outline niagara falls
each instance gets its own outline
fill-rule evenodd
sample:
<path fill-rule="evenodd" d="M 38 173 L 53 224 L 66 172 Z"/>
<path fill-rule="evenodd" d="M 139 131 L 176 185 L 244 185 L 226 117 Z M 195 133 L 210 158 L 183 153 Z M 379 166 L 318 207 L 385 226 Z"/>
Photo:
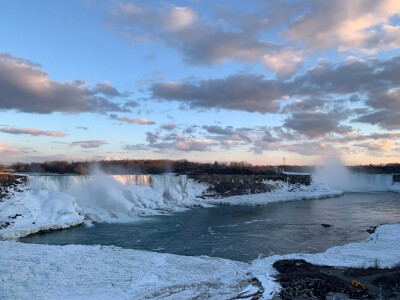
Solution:
<path fill-rule="evenodd" d="M 348 300 L 357 299 L 400 300 L 400 0 L 224 0 L 220 1 L 200 0 L 13 0 L 0 3 L 0 300 L 146 300 Z"/>

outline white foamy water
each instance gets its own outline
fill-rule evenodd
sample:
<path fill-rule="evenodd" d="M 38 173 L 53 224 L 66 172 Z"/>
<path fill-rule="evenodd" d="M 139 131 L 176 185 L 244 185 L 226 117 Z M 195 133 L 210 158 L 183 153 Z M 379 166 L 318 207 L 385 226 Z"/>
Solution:
<path fill-rule="evenodd" d="M 140 215 L 149 215 L 182 210 L 192 206 L 198 204 L 198 200 L 196 196 L 200 196 L 203 190 L 207 188 L 204 184 L 200 184 L 188 179 L 186 175 L 163 174 L 164 175 L 108 175 L 97 173 L 98 174 L 87 176 L 74 175 L 60 176 L 42 175 L 30 176 L 28 182 L 28 187 L 33 190 L 60 191 L 70 195 L 74 197 L 77 204 L 82 210 L 87 218 L 95 221 L 118 222 L 127 222 Z"/>

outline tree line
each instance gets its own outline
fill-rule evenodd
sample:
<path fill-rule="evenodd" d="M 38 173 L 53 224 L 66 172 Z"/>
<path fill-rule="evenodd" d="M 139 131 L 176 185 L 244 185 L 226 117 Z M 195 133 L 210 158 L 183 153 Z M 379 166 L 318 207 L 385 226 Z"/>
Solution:
<path fill-rule="evenodd" d="M 281 171 L 301 173 L 312 173 L 316 170 L 317 166 L 279 165 L 281 166 L 259 165 L 253 165 L 249 163 L 233 161 L 229 163 L 225 162 L 203 163 L 193 162 L 186 160 L 145 160 L 125 159 L 121 160 L 83 161 L 56 161 L 24 163 L 19 162 L 9 165 L 0 164 L 0 171 L 53 173 L 60 174 L 87 174 L 94 170 L 99 169 L 104 172 L 110 174 L 157 174 L 168 173 L 191 174 L 257 174 L 261 175 L 277 173 Z M 395 174 L 400 174 L 400 163 L 394 163 L 390 164 L 385 164 L 349 166 L 349 170 L 354 173 Z"/>

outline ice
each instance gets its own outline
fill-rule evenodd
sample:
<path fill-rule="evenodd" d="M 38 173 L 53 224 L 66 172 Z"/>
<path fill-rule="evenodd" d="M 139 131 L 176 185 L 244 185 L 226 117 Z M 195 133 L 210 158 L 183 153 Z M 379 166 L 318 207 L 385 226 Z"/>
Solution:
<path fill-rule="evenodd" d="M 69 245 L 70 246 L 55 246 L 26 244 L 10 241 L 2 241 L 0 245 L 0 299 L 191 299 L 195 298 L 228 299 L 232 298 L 249 285 L 248 264 L 216 258 L 200 257 L 189 257 L 132 250 L 114 247 Z"/>
<path fill-rule="evenodd" d="M 40 190 L 36 191 L 26 191 L 22 193 L 16 193 L 14 196 L 0 204 L 0 219 L 3 227 L 0 231 L 0 239 L 4 239 L 17 238 L 45 230 L 52 230 L 72 227 L 84 223 L 84 217 L 79 214 L 80 210 L 76 203 L 74 198 L 64 193 L 54 191 L 52 192 Z M 10 223 L 8 227 L 6 223 Z"/>
<path fill-rule="evenodd" d="M 30 176 L 28 186 L 35 190 L 39 189 L 48 190 L 58 190 L 74 197 L 77 204 L 82 210 L 87 218 L 99 222 L 129 222 L 135 220 L 138 216 L 147 215 L 152 215 L 183 210 L 193 206 L 202 206 L 198 198 L 208 186 L 187 179 L 185 175 L 107 175 L 100 172 L 96 172 L 90 176 L 81 176 L 77 175 L 65 176 Z"/>

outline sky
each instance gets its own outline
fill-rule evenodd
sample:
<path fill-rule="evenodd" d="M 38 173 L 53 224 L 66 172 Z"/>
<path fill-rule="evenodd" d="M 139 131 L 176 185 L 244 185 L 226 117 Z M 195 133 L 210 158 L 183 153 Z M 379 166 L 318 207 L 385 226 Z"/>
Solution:
<path fill-rule="evenodd" d="M 332 154 L 341 156 L 346 164 L 400 163 L 400 0 L 219 0 L 156 1 L 84 0 L 14 0 L 0 2 L 0 163 L 60 160 L 139 159 L 185 159 L 204 162 L 244 161 L 255 164 L 270 165 L 290 164 L 316 164 L 324 157 Z"/>

